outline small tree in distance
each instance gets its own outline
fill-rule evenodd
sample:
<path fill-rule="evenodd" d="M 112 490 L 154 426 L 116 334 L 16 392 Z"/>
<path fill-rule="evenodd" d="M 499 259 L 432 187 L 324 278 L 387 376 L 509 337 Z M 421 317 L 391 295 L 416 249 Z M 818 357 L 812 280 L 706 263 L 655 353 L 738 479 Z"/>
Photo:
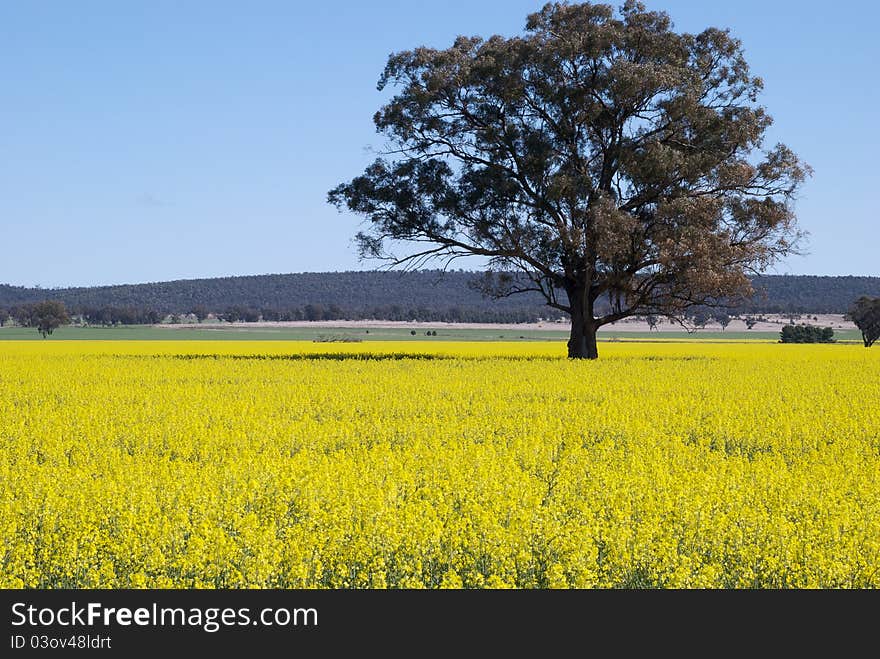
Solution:
<path fill-rule="evenodd" d="M 199 304 L 192 307 L 191 313 L 195 316 L 198 323 L 202 323 L 208 316 L 209 314 L 208 310 L 205 305 Z"/>
<path fill-rule="evenodd" d="M 695 329 L 702 329 L 706 327 L 712 319 L 712 314 L 706 309 L 697 308 L 691 311 L 688 318 Z"/>
<path fill-rule="evenodd" d="M 70 317 L 63 303 L 56 300 L 47 300 L 38 303 L 33 307 L 32 314 L 32 322 L 44 339 L 51 334 L 59 327 L 70 323 Z"/>
<path fill-rule="evenodd" d="M 367 229 L 357 235 L 361 256 L 415 268 L 435 257 L 448 262 L 471 254 L 487 259 L 490 267 L 481 289 L 495 298 L 533 290 L 543 295 L 548 305 L 571 316 L 569 358 L 597 358 L 597 329 L 630 316 L 652 314 L 682 318 L 689 308 L 735 301 L 752 293 L 747 274 L 760 271 L 794 250 L 799 235 L 791 204 L 809 169 L 783 143 L 764 149 L 763 138 L 772 120 L 756 100 L 764 83 L 750 72 L 740 42 L 723 29 L 709 28 L 697 34 L 676 33 L 668 15 L 628 0 L 616 14 L 611 5 L 550 3 L 528 17 L 524 36 L 460 37 L 445 51 L 422 47 L 390 56 L 378 87 L 395 86 L 398 93 L 374 115 L 375 126 L 388 139 L 390 160 L 378 159 L 359 176 L 329 192 L 328 201 L 367 218 Z M 404 245 L 406 253 L 393 253 L 391 245 Z"/>
<path fill-rule="evenodd" d="M 727 326 L 731 323 L 732 319 L 727 311 L 720 309 L 714 311 L 712 316 L 715 321 L 721 326 L 721 331 L 724 332 Z"/>
<path fill-rule="evenodd" d="M 847 315 L 861 332 L 864 345 L 867 348 L 872 346 L 874 342 L 880 338 L 880 298 L 871 298 L 867 296 L 862 296 L 852 306 Z"/>

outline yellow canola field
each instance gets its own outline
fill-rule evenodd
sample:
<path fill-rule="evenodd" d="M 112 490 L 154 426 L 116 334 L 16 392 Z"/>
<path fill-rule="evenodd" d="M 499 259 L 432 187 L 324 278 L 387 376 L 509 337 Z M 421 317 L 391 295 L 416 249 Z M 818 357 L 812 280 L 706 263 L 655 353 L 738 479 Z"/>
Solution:
<path fill-rule="evenodd" d="M 195 587 L 365 588 L 508 587 L 880 587 L 880 350 L 857 347 L 756 344 L 601 344 L 597 363 L 564 360 L 564 343 L 453 343 L 83 342 L 0 343 L 0 586 L 52 588 Z"/>

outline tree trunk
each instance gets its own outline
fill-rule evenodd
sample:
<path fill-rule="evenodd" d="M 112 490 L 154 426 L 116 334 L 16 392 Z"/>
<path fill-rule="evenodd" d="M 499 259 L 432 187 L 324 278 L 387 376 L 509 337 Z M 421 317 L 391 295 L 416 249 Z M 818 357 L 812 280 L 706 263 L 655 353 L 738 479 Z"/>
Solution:
<path fill-rule="evenodd" d="M 597 342 L 596 337 L 598 328 L 592 316 L 592 310 L 586 310 L 580 300 L 584 298 L 576 293 L 570 295 L 571 320 L 572 324 L 570 338 L 568 344 L 568 357 L 574 359 L 598 359 Z"/>

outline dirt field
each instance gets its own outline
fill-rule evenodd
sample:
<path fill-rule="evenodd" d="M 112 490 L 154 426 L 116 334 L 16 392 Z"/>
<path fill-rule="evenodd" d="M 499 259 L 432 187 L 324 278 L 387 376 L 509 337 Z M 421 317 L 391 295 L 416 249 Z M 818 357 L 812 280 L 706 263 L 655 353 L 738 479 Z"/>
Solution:
<path fill-rule="evenodd" d="M 382 321 L 376 320 L 350 321 L 336 320 L 332 321 L 297 321 L 240 323 L 240 325 L 252 328 L 310 328 L 369 329 L 374 328 L 411 329 L 442 328 L 458 329 L 517 330 L 545 330 L 568 331 L 571 324 L 563 322 L 550 322 L 511 324 Z M 795 317 L 795 324 L 803 323 L 836 329 L 856 329 L 851 322 L 844 320 L 843 315 L 824 315 Z M 600 331 L 621 331 L 646 332 L 650 330 L 648 324 L 639 318 L 632 318 L 602 327 Z M 790 316 L 769 314 L 763 316 L 767 322 L 760 322 L 753 326 L 752 331 L 779 331 L 782 325 L 789 323 Z M 207 328 L 213 325 L 229 327 L 226 323 L 207 321 L 203 324 L 191 323 L 155 325 L 155 327 L 172 330 L 177 329 Z M 687 332 L 681 325 L 663 319 L 656 330 L 666 332 Z M 739 319 L 733 319 L 727 327 L 725 331 L 744 331 L 748 329 L 744 321 Z M 701 332 L 722 332 L 721 326 L 713 322 L 700 329 Z"/>

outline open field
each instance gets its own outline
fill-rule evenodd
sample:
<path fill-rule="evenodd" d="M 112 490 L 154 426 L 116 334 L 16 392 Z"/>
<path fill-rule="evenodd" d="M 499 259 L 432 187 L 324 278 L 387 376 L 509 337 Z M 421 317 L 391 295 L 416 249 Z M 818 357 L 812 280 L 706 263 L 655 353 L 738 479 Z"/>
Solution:
<path fill-rule="evenodd" d="M 143 342 L 9 341 L 0 352 L 0 587 L 358 587 L 879 587 L 880 572 L 880 351 L 853 346 L 796 346 L 755 343 L 606 343 L 597 363 L 564 360 L 559 342 L 420 342 L 332 343 L 253 341 Z"/>
<path fill-rule="evenodd" d="M 162 325 L 103 327 L 61 327 L 46 341 L 69 340 L 92 340 L 207 341 L 228 340 L 309 341 L 332 340 L 365 341 L 566 341 L 570 332 L 567 325 L 554 323 L 497 325 L 485 324 L 405 323 L 371 321 L 328 321 L 323 322 L 255 323 L 208 323 L 200 325 Z M 661 331 L 651 331 L 640 323 L 621 323 L 599 329 L 599 341 L 637 340 L 754 341 L 778 341 L 781 324 L 762 324 L 752 330 L 740 329 L 733 324 L 723 332 L 716 328 L 709 328 L 689 334 L 668 324 L 661 325 Z M 0 340 L 43 340 L 36 329 L 9 326 L 0 328 Z M 835 323 L 835 339 L 844 342 L 860 342 L 860 333 L 849 323 Z M 427 330 L 437 330 L 437 337 L 425 337 Z"/>
<path fill-rule="evenodd" d="M 355 321 L 339 320 L 324 320 L 320 321 L 265 321 L 235 324 L 231 327 L 259 329 L 343 329 L 356 332 L 364 330 L 385 329 L 415 330 L 436 329 L 457 330 L 466 329 L 487 330 L 493 332 L 500 330 L 515 331 L 569 332 L 571 323 L 560 321 L 548 321 L 510 324 L 496 323 L 454 323 L 415 321 L 359 320 Z M 775 314 L 767 314 L 760 317 L 750 331 L 744 320 L 736 318 L 731 320 L 726 329 L 713 320 L 694 334 L 725 334 L 729 332 L 758 333 L 765 332 L 778 333 L 783 325 L 794 321 L 821 326 L 829 326 L 836 330 L 855 330 L 855 324 L 838 314 L 792 316 Z M 631 317 L 603 327 L 599 332 L 610 333 L 632 332 L 639 333 L 655 333 L 659 331 L 666 333 L 689 334 L 682 326 L 667 319 L 661 319 L 657 329 L 652 330 L 642 317 Z M 157 324 L 157 328 L 172 330 L 199 329 L 223 329 L 231 325 L 212 319 L 201 323 Z"/>

